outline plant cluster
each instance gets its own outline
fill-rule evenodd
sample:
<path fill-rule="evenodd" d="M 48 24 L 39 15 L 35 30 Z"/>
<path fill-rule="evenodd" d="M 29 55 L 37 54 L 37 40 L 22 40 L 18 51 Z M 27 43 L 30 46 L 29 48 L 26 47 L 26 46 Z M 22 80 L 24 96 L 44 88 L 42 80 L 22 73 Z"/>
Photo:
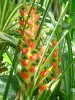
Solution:
<path fill-rule="evenodd" d="M 29 92 L 32 85 L 34 81 L 35 83 L 35 77 L 34 79 L 35 74 L 39 72 L 40 69 L 42 69 L 40 73 L 36 83 L 34 87 L 34 92 L 37 89 L 38 90 L 36 94 L 38 98 L 39 96 L 37 94 L 42 94 L 47 88 L 50 89 L 50 85 L 53 85 L 51 84 L 54 79 L 55 78 L 60 74 L 59 71 L 59 59 L 58 61 L 59 57 L 58 58 L 59 50 L 59 46 L 56 48 L 52 55 L 52 56 L 47 63 L 49 64 L 43 68 L 42 68 L 47 58 L 46 54 L 45 56 L 42 60 L 42 62 L 39 68 L 38 65 L 38 64 L 41 58 L 45 48 L 45 46 L 42 42 L 41 40 L 38 46 L 37 44 L 38 42 L 41 37 L 41 34 L 36 40 L 36 35 L 39 28 L 39 21 L 40 15 L 41 14 L 37 13 L 37 9 L 36 7 L 32 8 L 31 12 L 30 13 L 30 18 L 29 16 L 28 21 L 26 25 L 26 21 L 29 11 L 30 7 L 28 5 L 27 8 L 21 9 L 19 10 L 21 17 L 19 21 L 20 27 L 20 29 L 18 31 L 21 37 L 21 41 L 19 45 L 19 46 L 21 53 L 21 57 L 20 55 L 19 60 L 22 66 L 22 68 L 23 69 L 19 70 L 19 73 L 25 82 L 26 83 L 25 85 L 25 89 L 26 91 L 25 96 L 28 96 L 29 95 L 27 91 L 28 90 L 29 90 Z M 58 41 L 59 40 L 52 40 L 52 42 L 50 44 L 49 51 L 46 53 L 51 52 L 52 49 L 57 45 Z M 25 25 L 25 30 L 24 28 Z"/>
<path fill-rule="evenodd" d="M 75 0 L 23 0 L 0 0 L 0 100 L 73 100 L 75 99 L 74 95 L 75 89 L 75 72 L 74 74 L 75 68 L 75 17 Z"/>

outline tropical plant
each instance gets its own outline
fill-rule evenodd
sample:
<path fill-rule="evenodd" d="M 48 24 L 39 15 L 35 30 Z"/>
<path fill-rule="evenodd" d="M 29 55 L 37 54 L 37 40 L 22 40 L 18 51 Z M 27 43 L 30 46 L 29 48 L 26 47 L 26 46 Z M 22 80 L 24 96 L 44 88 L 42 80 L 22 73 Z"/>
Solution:
<path fill-rule="evenodd" d="M 3 100 L 55 100 L 74 100 L 75 82 L 75 76 L 74 72 L 75 68 L 74 69 L 75 63 L 75 34 L 74 36 L 75 30 L 75 13 L 74 0 L 69 0 L 71 1 L 65 0 L 4 0 L 0 0 L 0 76 L 0 91 L 1 89 L 0 95 L 0 99 Z"/>

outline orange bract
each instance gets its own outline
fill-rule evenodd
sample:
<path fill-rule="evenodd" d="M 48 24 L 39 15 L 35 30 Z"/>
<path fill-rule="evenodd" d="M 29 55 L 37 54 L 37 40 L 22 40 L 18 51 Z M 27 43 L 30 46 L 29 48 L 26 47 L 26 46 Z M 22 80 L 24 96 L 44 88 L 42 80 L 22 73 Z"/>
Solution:
<path fill-rule="evenodd" d="M 58 68 L 58 64 L 56 62 L 52 62 L 52 64 L 54 68 Z"/>
<path fill-rule="evenodd" d="M 21 62 L 23 66 L 28 66 L 29 63 L 28 60 L 26 60 L 20 59 Z"/>
<path fill-rule="evenodd" d="M 29 48 L 34 49 L 35 49 L 36 43 L 37 42 L 32 42 L 29 46 Z"/>
<path fill-rule="evenodd" d="M 35 8 L 37 7 L 33 8 L 31 12 L 31 16 L 33 16 L 35 13 L 37 8 Z"/>
<path fill-rule="evenodd" d="M 55 46 L 57 45 L 58 41 L 59 40 L 54 40 L 53 42 L 52 40 L 52 45 Z"/>
<path fill-rule="evenodd" d="M 45 88 L 48 88 L 48 84 L 45 84 L 41 86 L 40 85 L 39 92 L 43 92 L 47 89 Z"/>
<path fill-rule="evenodd" d="M 19 22 L 21 26 L 24 26 L 25 22 L 22 20 L 17 21 Z"/>
<path fill-rule="evenodd" d="M 26 29 L 24 32 L 25 32 L 25 34 L 31 37 L 33 37 L 33 34 L 31 30 Z"/>
<path fill-rule="evenodd" d="M 31 43 L 30 39 L 26 38 L 25 39 L 25 43 L 28 45 L 32 44 Z"/>
<path fill-rule="evenodd" d="M 27 12 L 25 12 L 25 11 L 20 9 L 19 11 L 22 17 L 23 15 L 23 18 L 26 14 L 27 16 Z"/>
<path fill-rule="evenodd" d="M 44 70 L 41 72 L 41 76 L 44 77 L 47 75 L 48 75 L 49 71 L 48 70 Z"/>
<path fill-rule="evenodd" d="M 26 79 L 30 76 L 26 73 L 21 71 L 22 72 L 19 72 L 21 76 L 23 79 Z"/>
<path fill-rule="evenodd" d="M 35 73 L 38 69 L 38 67 L 32 67 L 30 69 L 29 67 L 29 71 L 32 73 Z"/>
<path fill-rule="evenodd" d="M 58 56 L 58 52 L 53 52 L 53 56 L 56 57 Z"/>
<path fill-rule="evenodd" d="M 35 14 L 34 17 L 35 21 L 38 21 L 40 17 L 40 14 Z"/>
<path fill-rule="evenodd" d="M 23 54 L 27 55 L 29 51 L 29 50 L 25 48 L 20 49 L 22 50 Z"/>
<path fill-rule="evenodd" d="M 33 25 L 33 21 L 30 19 L 29 18 L 28 23 L 30 26 Z"/>
<path fill-rule="evenodd" d="M 19 29 L 18 32 L 22 37 L 23 33 L 22 35 L 22 29 Z"/>
<path fill-rule="evenodd" d="M 43 65 L 46 60 L 46 57 L 44 57 L 42 61 Z"/>

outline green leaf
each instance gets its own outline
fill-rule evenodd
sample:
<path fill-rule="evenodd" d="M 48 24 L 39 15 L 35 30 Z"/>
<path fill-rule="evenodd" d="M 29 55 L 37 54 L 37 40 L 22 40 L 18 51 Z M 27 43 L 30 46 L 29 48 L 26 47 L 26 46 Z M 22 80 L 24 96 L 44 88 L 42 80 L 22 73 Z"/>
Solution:
<path fill-rule="evenodd" d="M 66 5 L 67 0 L 62 0 Z"/>
<path fill-rule="evenodd" d="M 0 94 L 3 94 L 4 92 L 5 86 L 5 82 L 4 82 L 0 80 Z M 1 99 L 0 98 L 0 100 L 1 100 Z"/>
<path fill-rule="evenodd" d="M 7 54 L 5 54 L 7 53 L 3 54 L 3 60 L 10 64 L 11 66 L 12 64 Z"/>
<path fill-rule="evenodd" d="M 74 100 L 75 98 L 75 88 L 72 88 L 71 91 L 71 99 L 69 100 Z"/>
<path fill-rule="evenodd" d="M 11 38 L 13 37 L 5 34 L 6 33 L 0 32 L 0 39 L 1 39 L 13 45 L 14 46 L 18 45 L 17 44 L 16 41 L 15 41 Z M 9 39 L 9 37 L 10 37 L 10 38 Z"/>
<path fill-rule="evenodd" d="M 6 100 L 8 93 L 11 81 L 12 81 L 13 73 L 13 69 L 11 68 L 9 76 L 7 82 L 4 94 L 3 99 L 4 100 Z M 18 64 L 16 60 L 18 51 L 18 46 L 15 51 L 14 57 L 12 62 L 12 66 L 13 68 L 17 67 Z M 18 44 L 19 46 L 19 42 L 20 42 L 19 40 Z"/>
<path fill-rule="evenodd" d="M 5 30 L 8 24 L 15 13 L 22 5 L 23 7 L 23 4 L 21 3 L 17 5 L 14 9 L 13 11 L 12 9 L 12 12 L 10 14 L 3 27 L 2 30 L 3 32 Z"/>
<path fill-rule="evenodd" d="M 16 93 L 10 86 L 8 97 L 9 98 L 5 100 L 14 100 L 15 98 Z M 0 100 L 2 100 L 3 100 L 3 98 L 3 94 L 5 89 L 5 85 L 6 83 L 0 80 L 0 93 L 2 96 L 2 97 L 1 96 L 0 99 L 1 97 L 2 99 L 1 99 Z"/>
<path fill-rule="evenodd" d="M 70 15 L 75 17 L 75 0 L 71 0 L 71 10 Z"/>
<path fill-rule="evenodd" d="M 70 28 L 74 28 L 75 30 L 75 15 L 73 16 L 71 16 L 70 27 Z"/>
<path fill-rule="evenodd" d="M 70 14 L 71 16 L 75 14 L 75 0 L 61 0 L 66 4 L 67 1 L 70 1 Z"/>

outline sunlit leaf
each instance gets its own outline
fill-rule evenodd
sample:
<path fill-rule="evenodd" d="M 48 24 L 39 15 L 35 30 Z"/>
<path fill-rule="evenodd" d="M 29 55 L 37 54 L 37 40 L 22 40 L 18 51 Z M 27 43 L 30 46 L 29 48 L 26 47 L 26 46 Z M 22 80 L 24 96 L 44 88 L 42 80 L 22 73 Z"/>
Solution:
<path fill-rule="evenodd" d="M 8 64 L 12 65 L 12 64 L 8 56 L 6 55 L 8 54 L 3 54 L 3 60 L 7 62 Z"/>

